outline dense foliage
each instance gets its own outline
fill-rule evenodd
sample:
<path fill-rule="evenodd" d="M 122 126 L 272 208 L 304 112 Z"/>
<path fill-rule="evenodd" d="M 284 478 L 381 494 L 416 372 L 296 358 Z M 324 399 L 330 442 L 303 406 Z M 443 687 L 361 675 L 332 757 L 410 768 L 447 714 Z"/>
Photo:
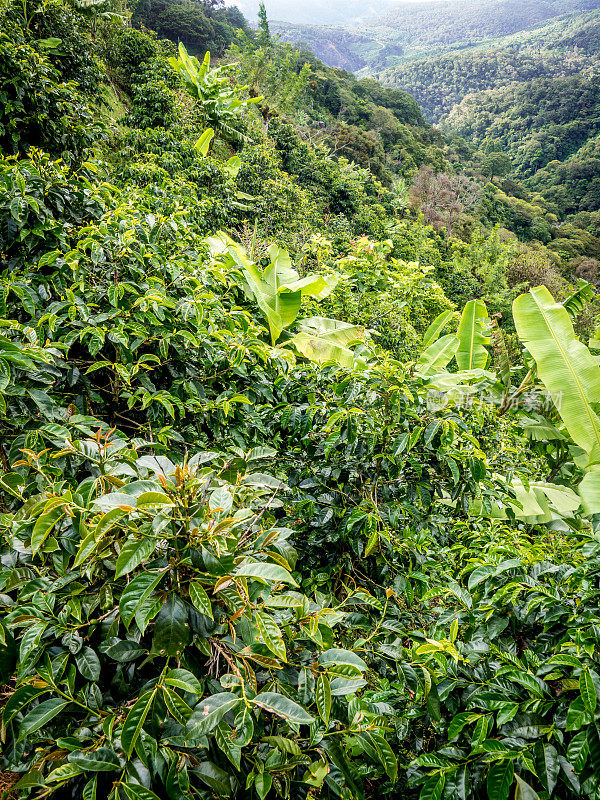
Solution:
<path fill-rule="evenodd" d="M 96 16 L 51 0 L 22 25 L 21 5 L 6 7 L 0 22 L 4 95 L 0 165 L 0 790 L 7 800 L 48 797 L 99 800 L 322 798 L 520 799 L 596 800 L 600 791 L 598 611 L 600 399 L 596 297 L 592 283 L 594 264 L 545 247 L 504 216 L 514 196 L 461 171 L 460 154 L 429 128 L 408 96 L 328 70 L 315 59 L 273 40 L 263 12 L 257 34 L 242 36 L 221 65 L 128 24 L 120 15 Z M 359 117 L 316 127 L 337 90 Z M 363 157 L 357 145 L 384 111 L 390 138 L 371 136 L 382 157 Z M 498 180 L 506 168 L 489 154 L 484 169 Z"/>

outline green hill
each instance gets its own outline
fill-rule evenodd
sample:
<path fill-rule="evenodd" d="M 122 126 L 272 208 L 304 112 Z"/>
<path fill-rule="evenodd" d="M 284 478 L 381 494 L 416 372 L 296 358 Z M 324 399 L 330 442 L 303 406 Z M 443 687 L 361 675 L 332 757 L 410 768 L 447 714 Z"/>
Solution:
<path fill-rule="evenodd" d="M 572 75 L 584 75 L 593 76 L 600 73 L 600 11 L 566 18 L 538 29 L 491 41 L 452 53 L 407 61 L 378 73 L 379 79 L 386 85 L 402 88 L 416 98 L 430 120 L 438 122 L 448 115 L 454 106 L 471 93 L 524 82 L 539 78 L 566 77 Z"/>

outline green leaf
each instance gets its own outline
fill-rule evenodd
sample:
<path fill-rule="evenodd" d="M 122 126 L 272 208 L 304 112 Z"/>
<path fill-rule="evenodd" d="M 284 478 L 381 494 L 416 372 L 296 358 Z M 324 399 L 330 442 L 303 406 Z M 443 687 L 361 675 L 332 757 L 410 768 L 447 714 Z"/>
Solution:
<path fill-rule="evenodd" d="M 598 699 L 596 690 L 592 676 L 588 667 L 586 667 L 582 672 L 579 679 L 579 687 L 582 700 L 585 707 L 592 715 L 595 713 Z"/>
<path fill-rule="evenodd" d="M 212 128 L 208 128 L 203 132 L 194 145 L 194 149 L 202 156 L 206 156 L 211 142 L 214 137 L 214 131 Z"/>
<path fill-rule="evenodd" d="M 460 712 L 453 717 L 448 729 L 448 740 L 451 741 L 458 736 L 466 725 L 477 721 L 481 715 L 479 714 L 468 712 Z"/>
<path fill-rule="evenodd" d="M 587 304 L 593 300 L 595 295 L 595 290 L 593 286 L 580 277 L 577 282 L 577 288 L 562 304 L 565 309 L 571 318 L 575 318 L 583 311 Z"/>
<path fill-rule="evenodd" d="M 578 487 L 578 491 L 581 498 L 584 510 L 589 515 L 600 513 L 600 467 L 596 464 L 586 473 Z"/>
<path fill-rule="evenodd" d="M 179 668 L 170 670 L 167 674 L 164 681 L 166 685 L 173 686 L 187 692 L 198 695 L 202 694 L 202 686 L 196 677 L 190 672 L 184 669 Z"/>
<path fill-rule="evenodd" d="M 93 649 L 89 647 L 84 647 L 80 652 L 75 655 L 75 661 L 78 669 L 81 675 L 88 680 L 95 682 L 99 680 L 101 669 L 99 658 Z"/>
<path fill-rule="evenodd" d="M 113 508 L 106 513 L 104 513 L 97 525 L 95 531 L 95 539 L 98 540 L 117 524 L 120 519 L 125 516 L 127 512 L 119 508 Z"/>
<path fill-rule="evenodd" d="M 286 569 L 276 564 L 261 562 L 245 562 L 240 565 L 234 573 L 234 577 L 245 577 L 254 579 L 266 584 L 271 583 L 287 583 L 295 586 L 299 586 L 297 582 Z"/>
<path fill-rule="evenodd" d="M 219 748 L 238 771 L 241 769 L 241 760 L 242 748 L 232 742 L 233 732 L 230 726 L 222 720 L 216 728 L 214 734 L 216 743 Z"/>
<path fill-rule="evenodd" d="M 272 618 L 266 613 L 256 610 L 254 613 L 254 618 L 258 632 L 264 643 L 271 652 L 279 659 L 286 661 L 287 657 L 286 649 L 282 634 L 279 628 Z"/>
<path fill-rule="evenodd" d="M 570 317 L 562 305 L 556 302 L 546 287 L 540 286 L 517 298 L 512 306 L 517 333 L 535 360 L 539 376 L 555 401 L 558 412 L 574 441 L 589 454 L 600 453 L 600 421 L 591 404 L 600 400 L 600 367 L 586 346 L 576 338 Z"/>
<path fill-rule="evenodd" d="M 41 689 L 30 684 L 18 688 L 15 692 L 11 694 L 3 708 L 2 715 L 2 719 L 5 725 L 9 723 L 17 713 L 22 712 L 25 707 L 34 699 L 50 691 L 50 687 Z"/>
<path fill-rule="evenodd" d="M 82 794 L 82 800 L 97 800 L 97 784 L 98 776 L 94 776 L 93 778 L 86 783 L 83 789 Z"/>
<path fill-rule="evenodd" d="M 367 542 L 364 553 L 365 558 L 369 556 L 376 548 L 379 543 L 379 532 L 376 527 L 371 534 Z"/>
<path fill-rule="evenodd" d="M 251 702 L 256 705 L 287 720 L 288 722 L 302 724 L 312 724 L 315 718 L 310 715 L 299 705 L 285 696 L 271 692 L 263 692 L 256 696 Z"/>
<path fill-rule="evenodd" d="M 283 753 L 295 756 L 301 755 L 302 751 L 298 744 L 294 740 L 280 736 L 263 736 L 262 740 L 273 746 L 278 748 Z"/>
<path fill-rule="evenodd" d="M 19 729 L 19 740 L 36 731 L 44 726 L 60 713 L 69 705 L 69 701 L 65 701 L 57 698 L 52 698 L 42 702 L 31 710 L 28 713 L 21 722 Z"/>
<path fill-rule="evenodd" d="M 589 757 L 595 772 L 600 775 L 600 734 L 596 725 L 592 724 L 587 727 L 587 742 L 589 753 Z"/>
<path fill-rule="evenodd" d="M 350 665 L 356 668 L 361 672 L 366 671 L 368 667 L 364 660 L 354 652 L 337 648 L 332 648 L 320 654 L 319 660 L 322 665 L 328 668 L 334 667 L 340 665 Z"/>
<path fill-rule="evenodd" d="M 330 683 L 328 677 L 324 674 L 320 674 L 317 679 L 315 696 L 319 715 L 325 724 L 328 726 L 331 709 L 332 700 Z"/>
<path fill-rule="evenodd" d="M 269 792 L 271 788 L 272 784 L 272 776 L 268 773 L 263 772 L 255 776 L 254 786 L 258 795 L 260 800 L 264 800 Z"/>
<path fill-rule="evenodd" d="M 39 770 L 31 769 L 11 788 L 15 790 L 19 790 L 26 789 L 37 786 L 42 786 L 46 783 L 43 772 Z M 9 794 L 7 798 L 11 798 Z"/>
<path fill-rule="evenodd" d="M 211 619 L 214 619 L 210 600 L 206 592 L 202 586 L 198 581 L 192 581 L 189 587 L 190 599 L 195 608 L 199 610 L 203 614 Z"/>
<path fill-rule="evenodd" d="M 460 370 L 485 369 L 489 356 L 485 346 L 491 341 L 484 331 L 489 321 L 486 307 L 482 300 L 470 300 L 464 307 L 456 336 L 460 342 L 456 354 L 456 361 Z"/>
<path fill-rule="evenodd" d="M 377 753 L 378 758 L 391 782 L 395 782 L 397 778 L 398 765 L 397 760 L 389 744 L 381 734 L 375 732 L 362 734 L 368 736 Z"/>
<path fill-rule="evenodd" d="M 124 589 L 119 602 L 119 608 L 121 619 L 128 629 L 135 615 L 140 609 L 144 603 L 158 585 L 166 573 L 164 569 L 159 571 L 148 571 L 136 576 Z"/>
<path fill-rule="evenodd" d="M 152 648 L 153 652 L 169 656 L 178 656 L 191 641 L 192 637 L 188 622 L 188 612 L 185 604 L 176 594 L 170 594 L 155 619 Z"/>
<path fill-rule="evenodd" d="M 510 759 L 505 761 L 497 762 L 491 765 L 488 771 L 487 780 L 487 791 L 489 800 L 507 800 L 514 775 L 514 766 Z"/>
<path fill-rule="evenodd" d="M 446 367 L 455 355 L 459 346 L 459 339 L 453 334 L 447 334 L 431 344 L 426 348 L 420 356 L 416 364 L 416 370 L 419 375 L 428 376 L 435 374 Z"/>
<path fill-rule="evenodd" d="M 515 794 L 515 800 L 540 800 L 538 795 L 519 775 L 515 774 L 515 778 L 517 783 Z"/>
<path fill-rule="evenodd" d="M 32 556 L 36 554 L 57 523 L 61 520 L 65 513 L 63 507 L 56 507 L 47 513 L 42 515 L 37 519 L 32 532 L 31 541 Z"/>
<path fill-rule="evenodd" d="M 347 369 L 352 369 L 356 364 L 356 358 L 349 345 L 363 341 L 365 337 L 365 328 L 336 320 L 318 317 L 313 317 L 299 321 L 300 332 L 292 338 L 292 342 L 299 352 L 310 360 L 320 364 L 331 362 L 336 363 Z"/>
<path fill-rule="evenodd" d="M 426 782 L 423 786 L 419 795 L 419 800 L 441 800 L 444 789 L 446 777 L 444 773 L 438 775 L 434 775 L 426 781 Z"/>
<path fill-rule="evenodd" d="M 440 313 L 429 326 L 423 338 L 423 347 L 426 348 L 438 339 L 441 333 L 451 318 L 453 314 L 452 310 L 448 310 Z"/>
<path fill-rule="evenodd" d="M 120 762 L 116 753 L 107 747 L 102 747 L 94 751 L 75 751 L 68 754 L 68 761 L 77 765 L 82 771 L 101 772 L 112 772 L 120 769 Z"/>
<path fill-rule="evenodd" d="M 231 783 L 228 773 L 210 761 L 203 761 L 200 765 L 192 770 L 194 774 L 198 776 L 210 789 L 218 795 L 227 797 L 231 796 Z"/>
<path fill-rule="evenodd" d="M 567 755 L 568 759 L 573 765 L 576 771 L 579 772 L 583 769 L 587 761 L 589 753 L 589 748 L 586 731 L 581 731 L 576 734 L 570 742 L 567 748 Z"/>
<path fill-rule="evenodd" d="M 496 566 L 493 564 L 484 564 L 474 569 L 472 573 L 470 574 L 468 582 L 468 589 L 470 593 L 477 586 L 484 581 L 495 572 Z"/>
<path fill-rule="evenodd" d="M 149 538 L 145 537 L 140 539 L 127 539 L 116 561 L 115 579 L 127 574 L 136 568 L 153 553 L 158 544 L 158 540 L 154 538 Z"/>
<path fill-rule="evenodd" d="M 125 663 L 136 659 L 143 655 L 147 654 L 147 650 L 144 646 L 133 641 L 123 640 L 117 642 L 106 649 L 105 654 L 110 658 L 121 663 Z"/>
<path fill-rule="evenodd" d="M 73 563 L 73 567 L 78 567 L 87 560 L 97 547 L 97 541 L 94 532 L 90 532 L 83 538 Z"/>
<path fill-rule="evenodd" d="M 141 696 L 130 710 L 124 722 L 121 734 L 121 742 L 123 749 L 128 757 L 130 757 L 142 730 L 145 722 L 155 698 L 156 690 L 145 693 Z"/>
<path fill-rule="evenodd" d="M 556 785 L 560 768 L 560 764 L 558 758 L 558 754 L 554 746 L 548 743 L 537 742 L 534 749 L 534 763 L 537 775 L 544 787 L 551 795 Z"/>
<path fill-rule="evenodd" d="M 167 506 L 173 506 L 174 504 L 173 500 L 167 495 L 161 492 L 155 491 L 149 491 L 143 493 L 137 497 L 137 508 L 151 508 Z"/>
<path fill-rule="evenodd" d="M 243 704 L 241 700 L 230 692 L 222 692 L 199 701 L 194 712 L 188 721 L 186 727 L 186 735 L 190 738 L 196 740 L 205 735 L 213 731 L 222 720 L 225 714 Z"/>

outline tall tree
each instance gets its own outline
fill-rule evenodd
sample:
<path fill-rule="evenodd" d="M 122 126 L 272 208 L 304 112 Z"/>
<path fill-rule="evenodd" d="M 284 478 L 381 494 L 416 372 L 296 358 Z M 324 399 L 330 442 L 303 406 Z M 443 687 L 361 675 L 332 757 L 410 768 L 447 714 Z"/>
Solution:
<path fill-rule="evenodd" d="M 266 47 L 270 46 L 272 42 L 265 4 L 261 2 L 258 13 L 258 22 L 259 26 L 258 43 L 260 47 Z"/>

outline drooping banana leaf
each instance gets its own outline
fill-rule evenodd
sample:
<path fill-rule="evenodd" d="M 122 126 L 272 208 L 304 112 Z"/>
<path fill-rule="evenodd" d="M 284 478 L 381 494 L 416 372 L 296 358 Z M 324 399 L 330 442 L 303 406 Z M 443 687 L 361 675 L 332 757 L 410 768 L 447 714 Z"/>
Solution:
<path fill-rule="evenodd" d="M 546 524 L 557 520 L 572 519 L 581 505 L 581 499 L 573 490 L 567 487 L 542 481 L 530 482 L 527 488 L 519 478 L 515 477 L 511 482 L 506 484 L 506 489 L 513 497 L 507 496 L 501 505 L 492 504 L 491 512 L 485 511 L 481 499 L 474 499 L 469 506 L 469 515 L 474 516 L 490 516 L 497 519 L 507 519 L 506 509 L 510 507 L 517 519 L 533 524 Z M 502 476 L 494 476 L 500 480 Z"/>
<path fill-rule="evenodd" d="M 445 368 L 457 352 L 459 345 L 459 339 L 453 334 L 448 334 L 431 343 L 421 355 L 416 365 L 416 370 L 418 374 L 425 376 L 432 375 Z"/>
<path fill-rule="evenodd" d="M 217 256 L 229 255 L 233 262 L 242 268 L 247 284 L 248 296 L 253 296 L 268 322 L 273 346 L 284 329 L 288 328 L 295 322 L 300 308 L 302 297 L 312 297 L 318 300 L 325 298 L 336 286 L 338 278 L 333 275 L 328 276 L 310 275 L 303 278 L 293 269 L 288 252 L 274 245 L 269 248 L 270 264 L 262 271 L 246 254 L 243 248 L 232 240 L 228 235 L 221 232 L 207 240 L 213 254 Z"/>
<path fill-rule="evenodd" d="M 534 441 L 568 441 L 568 437 L 548 420 L 540 415 L 536 418 L 521 418 L 521 425 L 525 434 Z"/>
<path fill-rule="evenodd" d="M 439 314 L 430 325 L 424 335 L 423 340 L 423 347 L 426 348 L 437 340 L 451 318 L 453 313 L 450 309 Z"/>
<path fill-rule="evenodd" d="M 483 386 L 488 387 L 493 386 L 497 379 L 495 373 L 480 369 L 455 372 L 444 371 L 427 376 L 427 386 L 445 392 L 452 393 L 453 401 L 463 405 L 469 405 L 469 398 L 475 395 Z"/>
<path fill-rule="evenodd" d="M 207 155 L 211 142 L 214 137 L 214 130 L 211 128 L 207 128 L 201 135 L 195 143 L 194 148 L 200 155 L 205 156 Z"/>
<path fill-rule="evenodd" d="M 592 406 L 592 402 L 600 402 L 600 367 L 586 346 L 576 338 L 569 314 L 562 305 L 556 302 L 546 287 L 542 286 L 518 297 L 513 303 L 513 312 L 517 333 L 536 363 L 539 376 L 549 392 L 572 439 L 594 460 L 600 456 L 600 420 Z"/>
<path fill-rule="evenodd" d="M 584 510 L 588 514 L 596 514 L 600 513 L 600 465 L 588 471 L 579 485 L 578 490 L 580 496 L 582 500 Z"/>
<path fill-rule="evenodd" d="M 487 331 L 488 321 L 488 314 L 485 304 L 479 300 L 470 300 L 465 306 L 462 314 L 457 333 L 459 344 L 456 354 L 456 360 L 460 370 L 485 369 L 489 356 L 486 346 L 490 341 Z"/>
<path fill-rule="evenodd" d="M 578 314 L 582 312 L 586 305 L 593 300 L 595 292 L 593 286 L 583 279 L 579 278 L 576 289 L 562 304 L 571 318 L 575 318 Z"/>
<path fill-rule="evenodd" d="M 319 317 L 312 317 L 299 321 L 300 332 L 293 337 L 291 341 L 300 353 L 309 359 L 321 364 L 329 362 L 335 362 L 346 368 L 351 369 L 359 363 L 349 345 L 363 341 L 365 337 L 365 332 L 363 327 L 350 324 L 331 319 Z"/>
<path fill-rule="evenodd" d="M 598 326 L 589 340 L 588 345 L 591 349 L 597 350 L 600 349 L 600 326 Z"/>

